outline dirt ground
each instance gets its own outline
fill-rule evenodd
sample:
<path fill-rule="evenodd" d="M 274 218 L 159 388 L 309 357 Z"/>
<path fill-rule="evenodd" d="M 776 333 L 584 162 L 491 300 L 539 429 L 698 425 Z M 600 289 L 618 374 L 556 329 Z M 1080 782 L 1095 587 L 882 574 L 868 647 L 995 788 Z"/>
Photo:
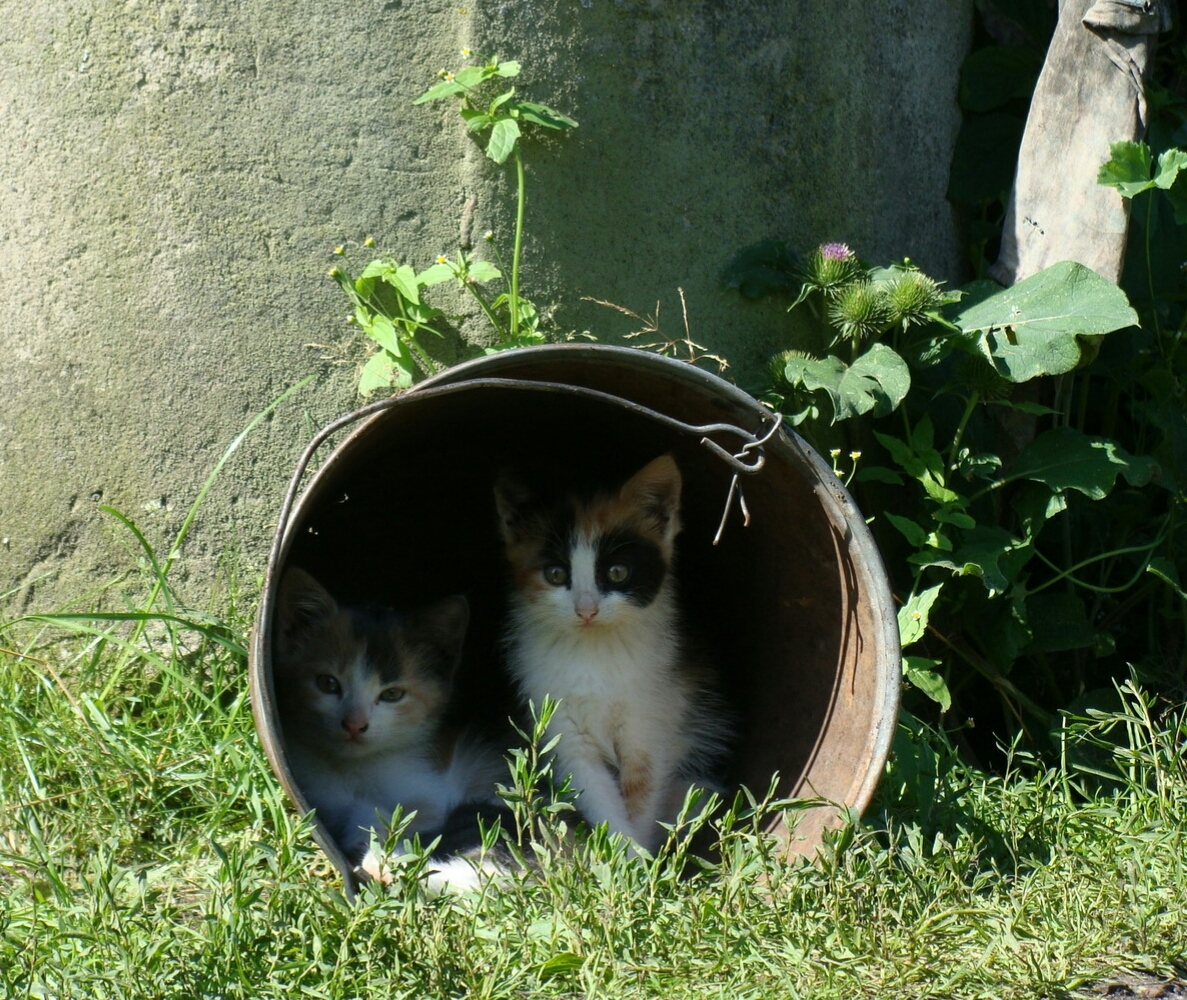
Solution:
<path fill-rule="evenodd" d="M 1122 1000 L 1126 998 L 1142 998 L 1142 1000 L 1158 1000 L 1176 998 L 1187 998 L 1187 981 L 1178 978 L 1169 980 L 1156 977 L 1128 975 L 1123 975 L 1097 984 L 1080 995 L 1087 997 L 1107 997 Z"/>

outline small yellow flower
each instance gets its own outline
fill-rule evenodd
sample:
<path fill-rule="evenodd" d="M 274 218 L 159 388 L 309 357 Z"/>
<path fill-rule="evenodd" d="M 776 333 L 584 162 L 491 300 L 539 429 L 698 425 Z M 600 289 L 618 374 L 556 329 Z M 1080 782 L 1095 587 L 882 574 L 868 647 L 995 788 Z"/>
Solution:
<path fill-rule="evenodd" d="M 329 270 L 328 275 L 331 278 L 337 278 L 341 274 L 341 270 L 337 267 L 334 267 Z"/>
<path fill-rule="evenodd" d="M 345 250 L 344 246 L 340 245 L 334 248 L 333 253 L 337 255 L 344 255 Z"/>
<path fill-rule="evenodd" d="M 484 234 L 483 239 L 489 242 L 493 240 L 494 235 L 492 230 L 487 230 Z"/>
<path fill-rule="evenodd" d="M 861 456 L 861 451 L 857 450 L 849 452 L 849 458 L 853 461 L 857 461 Z"/>
<path fill-rule="evenodd" d="M 472 50 L 468 48 L 461 48 L 461 55 L 466 58 L 469 58 L 472 54 Z"/>
<path fill-rule="evenodd" d="M 367 237 L 364 241 L 364 246 L 370 248 L 376 245 L 375 241 L 373 237 Z"/>
<path fill-rule="evenodd" d="M 346 324 L 353 324 L 357 322 L 356 318 L 353 314 L 346 317 Z"/>
<path fill-rule="evenodd" d="M 831 458 L 836 458 L 840 456 L 841 452 L 840 448 L 831 449 L 829 453 Z"/>
<path fill-rule="evenodd" d="M 453 82 L 455 78 L 454 74 L 449 72 L 445 72 L 444 76 L 445 82 Z"/>
<path fill-rule="evenodd" d="M 447 264 L 447 258 L 443 255 L 438 255 L 436 259 L 436 264 Z"/>

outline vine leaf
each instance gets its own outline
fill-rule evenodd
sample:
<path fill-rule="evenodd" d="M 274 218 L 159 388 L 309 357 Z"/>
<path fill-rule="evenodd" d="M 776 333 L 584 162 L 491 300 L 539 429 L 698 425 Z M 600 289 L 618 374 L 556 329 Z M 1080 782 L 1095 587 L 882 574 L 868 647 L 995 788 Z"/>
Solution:
<path fill-rule="evenodd" d="M 1141 487 L 1158 475 L 1159 467 L 1154 459 L 1144 456 L 1132 456 L 1112 440 L 1086 435 L 1073 428 L 1064 427 L 1048 431 L 1038 436 L 1017 458 L 1008 478 L 1033 480 L 1044 484 L 1055 492 L 1072 488 L 1095 500 L 1103 499 L 1112 489 L 1118 475 L 1123 475 L 1132 486 Z"/>
<path fill-rule="evenodd" d="M 520 131 L 516 121 L 508 117 L 497 120 L 492 128 L 491 135 L 486 151 L 487 156 L 495 162 L 500 164 L 504 163 L 513 150 L 520 135 Z"/>
<path fill-rule="evenodd" d="M 556 130 L 566 130 L 578 127 L 577 121 L 546 105 L 535 102 L 521 101 L 513 105 L 519 117 L 524 120 L 543 127 Z"/>
<path fill-rule="evenodd" d="M 951 319 L 967 335 L 975 337 L 978 349 L 1003 377 L 1018 384 L 1041 375 L 1060 374 L 1071 370 L 1080 362 L 1079 336 L 1104 334 L 1138 324 L 1138 318 L 1121 289 L 1079 263 L 1064 260 L 1011 287 L 986 295 L 985 282 L 977 282 Z"/>
<path fill-rule="evenodd" d="M 927 628 L 930 611 L 936 600 L 943 585 L 941 583 L 927 589 L 909 599 L 898 612 L 898 622 L 900 634 L 900 643 L 903 648 L 908 647 L 923 636 Z"/>
<path fill-rule="evenodd" d="M 1150 148 L 1145 143 L 1126 140 L 1112 143 L 1110 147 L 1111 157 L 1100 167 L 1097 180 L 1098 184 L 1116 188 L 1124 198 L 1131 198 L 1152 186 L 1151 175 L 1152 158 Z"/>
<path fill-rule="evenodd" d="M 876 343 L 850 366 L 832 355 L 822 358 L 799 357 L 788 360 L 785 370 L 786 379 L 793 384 L 801 384 L 810 391 L 821 389 L 827 393 L 833 405 L 834 422 L 872 411 L 874 416 L 883 416 L 893 411 L 909 391 L 911 381 L 908 365 L 894 350 L 884 344 Z"/>
<path fill-rule="evenodd" d="M 903 674 L 911 684 L 940 705 L 941 711 L 946 712 L 951 708 L 951 695 L 944 679 L 934 668 L 942 662 L 921 657 L 908 656 L 903 658 Z"/>
<path fill-rule="evenodd" d="M 1050 653 L 1093 646 L 1096 632 L 1087 617 L 1083 601 L 1073 593 L 1049 592 L 1028 596 L 1027 601 L 1027 614 L 1032 633 L 1032 641 L 1021 651 L 1025 653 Z"/>

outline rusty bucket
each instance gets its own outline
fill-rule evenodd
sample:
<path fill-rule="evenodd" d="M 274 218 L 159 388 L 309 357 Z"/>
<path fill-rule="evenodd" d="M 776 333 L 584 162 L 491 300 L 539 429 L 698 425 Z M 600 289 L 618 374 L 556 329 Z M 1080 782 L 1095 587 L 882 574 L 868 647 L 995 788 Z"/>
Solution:
<path fill-rule="evenodd" d="M 806 443 L 739 388 L 694 366 L 634 349 L 595 345 L 559 345 L 510 351 L 457 366 L 398 397 L 369 405 L 322 430 L 304 453 L 281 511 L 251 646 L 250 677 L 256 726 L 273 769 L 300 811 L 309 805 L 292 778 L 276 713 L 272 671 L 272 644 L 278 584 L 287 565 L 306 568 L 342 601 L 378 601 L 412 607 L 451 593 L 468 593 L 472 609 L 467 661 L 489 662 L 501 631 L 503 568 L 491 487 L 499 469 L 508 466 L 561 476 L 575 468 L 617 483 L 664 451 L 675 454 L 684 478 L 677 576 L 686 615 L 710 631 L 727 695 L 737 707 L 742 735 L 731 778 L 761 795 L 778 772 L 780 794 L 832 802 L 801 813 L 793 831 L 776 823 L 790 850 L 811 854 L 843 809 L 864 810 L 883 771 L 896 721 L 901 679 L 896 615 L 883 565 L 863 517 L 831 469 Z M 506 713 L 513 707 L 509 684 L 496 669 L 475 669 L 459 677 L 458 693 L 472 713 Z M 298 496 L 315 452 L 322 442 L 358 423 L 320 465 Z M 319 827 L 318 840 L 352 887 L 354 877 L 336 843 Z"/>

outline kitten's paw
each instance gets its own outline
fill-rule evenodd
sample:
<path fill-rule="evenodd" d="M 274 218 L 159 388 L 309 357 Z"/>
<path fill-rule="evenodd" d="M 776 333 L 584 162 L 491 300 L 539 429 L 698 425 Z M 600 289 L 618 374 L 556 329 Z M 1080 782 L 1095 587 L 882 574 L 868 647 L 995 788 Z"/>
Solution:
<path fill-rule="evenodd" d="M 356 869 L 369 878 L 380 882 L 385 885 L 390 885 L 392 881 L 392 874 L 380 852 L 373 846 L 366 851 Z"/>
<path fill-rule="evenodd" d="M 444 860 L 435 860 L 425 882 L 426 891 L 433 896 L 448 892 L 458 894 L 480 890 L 489 883 L 506 872 L 502 867 L 487 859 L 480 860 L 459 856 L 455 856 Z"/>

